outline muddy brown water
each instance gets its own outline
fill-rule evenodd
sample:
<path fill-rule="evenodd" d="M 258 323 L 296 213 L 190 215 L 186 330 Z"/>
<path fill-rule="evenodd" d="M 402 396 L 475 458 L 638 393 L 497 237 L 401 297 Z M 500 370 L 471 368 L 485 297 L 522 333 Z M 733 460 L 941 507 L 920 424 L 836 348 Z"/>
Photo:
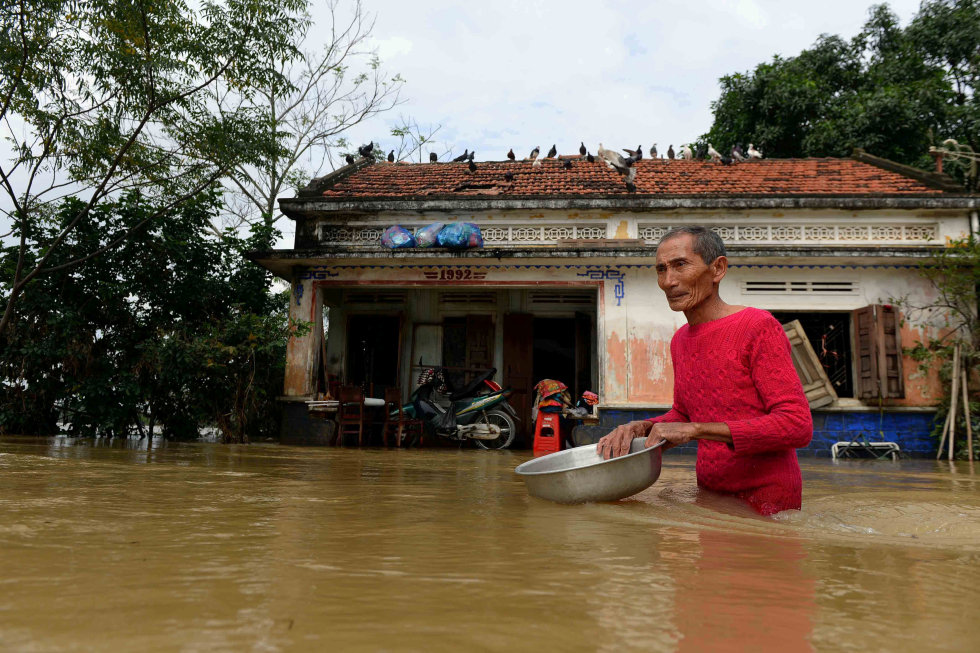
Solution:
<path fill-rule="evenodd" d="M 980 476 L 966 463 L 804 460 L 804 510 L 774 519 L 758 518 L 736 501 L 696 491 L 692 457 L 667 455 L 661 480 L 633 499 L 613 504 L 561 506 L 528 497 L 512 468 L 530 457 L 526 452 L 297 448 L 263 445 L 166 444 L 149 451 L 84 441 L 0 437 L 0 646 L 3 650 L 286 651 L 598 650 L 974 651 L 980 639 Z"/>

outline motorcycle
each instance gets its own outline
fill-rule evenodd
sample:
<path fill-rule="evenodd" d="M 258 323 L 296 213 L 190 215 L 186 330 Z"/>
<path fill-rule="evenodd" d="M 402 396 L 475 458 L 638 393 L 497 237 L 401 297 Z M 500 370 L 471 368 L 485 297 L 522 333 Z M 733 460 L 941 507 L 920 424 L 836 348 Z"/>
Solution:
<path fill-rule="evenodd" d="M 512 391 L 503 388 L 492 379 L 497 369 L 492 368 L 481 373 L 464 387 L 457 389 L 451 386 L 444 367 L 424 367 L 418 378 L 417 386 L 403 410 L 406 415 L 421 419 L 426 430 L 441 437 L 460 441 L 471 440 L 479 447 L 486 449 L 502 449 L 511 445 L 517 433 L 517 413 L 506 400 Z"/>

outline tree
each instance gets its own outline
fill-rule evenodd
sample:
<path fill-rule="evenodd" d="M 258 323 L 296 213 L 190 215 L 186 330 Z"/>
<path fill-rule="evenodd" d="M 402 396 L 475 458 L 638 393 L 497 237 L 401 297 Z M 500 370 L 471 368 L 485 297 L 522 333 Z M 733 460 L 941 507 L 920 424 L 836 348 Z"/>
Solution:
<path fill-rule="evenodd" d="M 925 2 L 908 28 L 903 29 L 886 5 L 874 6 L 862 31 L 850 40 L 823 34 L 814 45 L 793 58 L 776 57 L 751 71 L 722 77 L 720 98 L 712 103 L 714 122 L 706 137 L 719 149 L 752 142 L 769 156 L 784 157 L 821 156 L 847 156 L 856 146 L 883 157 L 929 169 L 933 165 L 927 149 L 950 137 L 972 145 L 980 136 L 980 106 L 974 93 L 980 44 L 980 4 L 975 0 L 934 0 Z"/>
<path fill-rule="evenodd" d="M 938 364 L 941 376 L 949 387 L 954 347 L 959 347 L 962 367 L 967 371 L 969 382 L 976 384 L 975 371 L 980 360 L 980 243 L 975 236 L 951 241 L 949 245 L 921 265 L 920 272 L 935 289 L 936 300 L 924 304 L 912 302 L 907 296 L 895 300 L 911 322 L 938 330 L 938 336 L 925 343 L 919 343 L 905 352 L 918 362 L 923 373 Z M 941 402 L 937 416 L 938 423 L 934 433 L 938 438 L 943 420 L 950 409 L 950 396 L 946 395 Z M 980 405 L 971 400 L 971 415 L 980 416 Z M 959 432 L 965 432 L 965 423 Z"/>
<path fill-rule="evenodd" d="M 197 438 L 203 427 L 215 427 L 226 442 L 244 442 L 276 433 L 276 398 L 281 388 L 289 330 L 287 298 L 267 293 L 268 273 L 246 260 L 241 254 L 275 237 L 261 232 L 244 239 L 231 232 L 217 240 L 209 230 L 221 203 L 215 192 L 201 194 L 172 211 L 166 221 L 156 221 L 82 267 L 60 268 L 60 264 L 106 246 L 118 229 L 141 223 L 157 211 L 142 193 L 135 190 L 92 208 L 90 218 L 71 231 L 49 260 L 56 271 L 37 278 L 23 300 L 9 337 L 0 342 L 0 431 L 49 435 L 63 430 L 71 435 L 128 437 L 160 431 L 167 438 Z M 31 264 L 85 203 L 68 197 L 37 232 L 38 245 L 25 254 Z M 20 254 L 16 245 L 0 251 L 0 280 L 10 277 Z"/>
<path fill-rule="evenodd" d="M 344 164 L 342 158 L 345 153 L 356 154 L 356 146 L 349 141 L 347 134 L 353 128 L 400 105 L 405 79 L 385 72 L 376 52 L 368 47 L 375 20 L 365 12 L 359 0 L 347 7 L 333 0 L 327 4 L 326 25 L 315 25 L 308 17 L 291 37 L 291 45 L 297 52 L 313 39 L 324 43 L 318 50 L 306 49 L 301 57 L 294 57 L 289 51 L 280 57 L 270 54 L 270 63 L 281 76 L 245 95 L 231 93 L 223 98 L 224 105 L 235 108 L 244 107 L 265 117 L 264 129 L 282 139 L 283 151 L 258 165 L 245 160 L 235 166 L 225 185 L 230 189 L 227 226 L 262 223 L 270 227 L 281 217 L 277 205 L 277 198 L 285 192 L 303 187 L 326 168 L 332 169 Z M 391 136 L 397 139 L 396 160 L 404 160 L 431 141 L 439 126 L 422 127 L 415 120 L 401 116 L 391 130 Z M 375 156 L 383 157 L 388 150 L 378 146 Z M 280 79 L 290 80 L 288 85 L 280 84 Z"/>
<path fill-rule="evenodd" d="M 291 82 L 269 61 L 283 61 L 298 56 L 292 35 L 305 24 L 305 0 L 204 0 L 191 8 L 181 0 L 88 0 L 4 0 L 0 14 L 0 68 L 0 118 L 9 144 L 9 160 L 0 161 L 0 185 L 5 196 L 5 211 L 18 252 L 13 266 L 3 281 L 4 308 L 0 324 L 0 339 L 6 338 L 18 300 L 37 277 L 73 268 L 118 247 L 139 231 L 206 191 L 233 168 L 246 162 L 261 165 L 282 156 L 278 135 L 264 128 L 268 118 L 244 104 L 231 108 L 220 101 L 230 90 L 247 99 L 256 87 L 291 87 Z M 113 225 L 110 237 L 96 249 L 80 251 L 71 260 L 55 256 L 75 231 L 92 222 L 95 208 L 134 188 L 156 209 L 136 223 Z M 61 223 L 61 230 L 41 246 L 39 238 L 57 206 L 60 212 L 68 205 L 75 213 Z M 79 196 L 81 203 L 59 204 L 64 196 Z"/>

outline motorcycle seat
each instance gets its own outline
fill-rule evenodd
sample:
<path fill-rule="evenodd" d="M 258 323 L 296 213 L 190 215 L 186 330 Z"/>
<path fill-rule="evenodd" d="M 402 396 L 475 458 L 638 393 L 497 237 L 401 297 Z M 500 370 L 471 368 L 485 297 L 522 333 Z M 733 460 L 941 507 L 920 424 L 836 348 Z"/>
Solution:
<path fill-rule="evenodd" d="M 468 384 L 459 390 L 453 389 L 448 397 L 453 401 L 473 395 L 480 386 L 487 380 L 491 379 L 496 373 L 496 368 L 492 368 L 478 375 Z"/>

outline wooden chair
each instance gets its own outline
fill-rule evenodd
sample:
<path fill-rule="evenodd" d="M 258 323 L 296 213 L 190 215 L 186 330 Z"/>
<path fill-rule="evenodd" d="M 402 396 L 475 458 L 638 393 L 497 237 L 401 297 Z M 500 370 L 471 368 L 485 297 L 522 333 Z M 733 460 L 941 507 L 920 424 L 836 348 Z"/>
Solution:
<path fill-rule="evenodd" d="M 337 417 L 338 429 L 336 444 L 343 445 L 344 436 L 348 434 L 358 434 L 358 446 L 363 446 L 364 418 L 364 395 L 361 386 L 345 385 L 339 389 L 339 404 Z"/>
<path fill-rule="evenodd" d="M 393 437 L 396 447 L 401 446 L 402 442 L 410 435 L 418 437 L 418 443 L 422 445 L 422 420 L 411 418 L 405 415 L 401 401 L 401 389 L 397 387 L 387 387 L 384 394 L 385 406 L 385 420 L 382 433 L 384 446 L 388 447 L 388 438 L 390 433 Z"/>

